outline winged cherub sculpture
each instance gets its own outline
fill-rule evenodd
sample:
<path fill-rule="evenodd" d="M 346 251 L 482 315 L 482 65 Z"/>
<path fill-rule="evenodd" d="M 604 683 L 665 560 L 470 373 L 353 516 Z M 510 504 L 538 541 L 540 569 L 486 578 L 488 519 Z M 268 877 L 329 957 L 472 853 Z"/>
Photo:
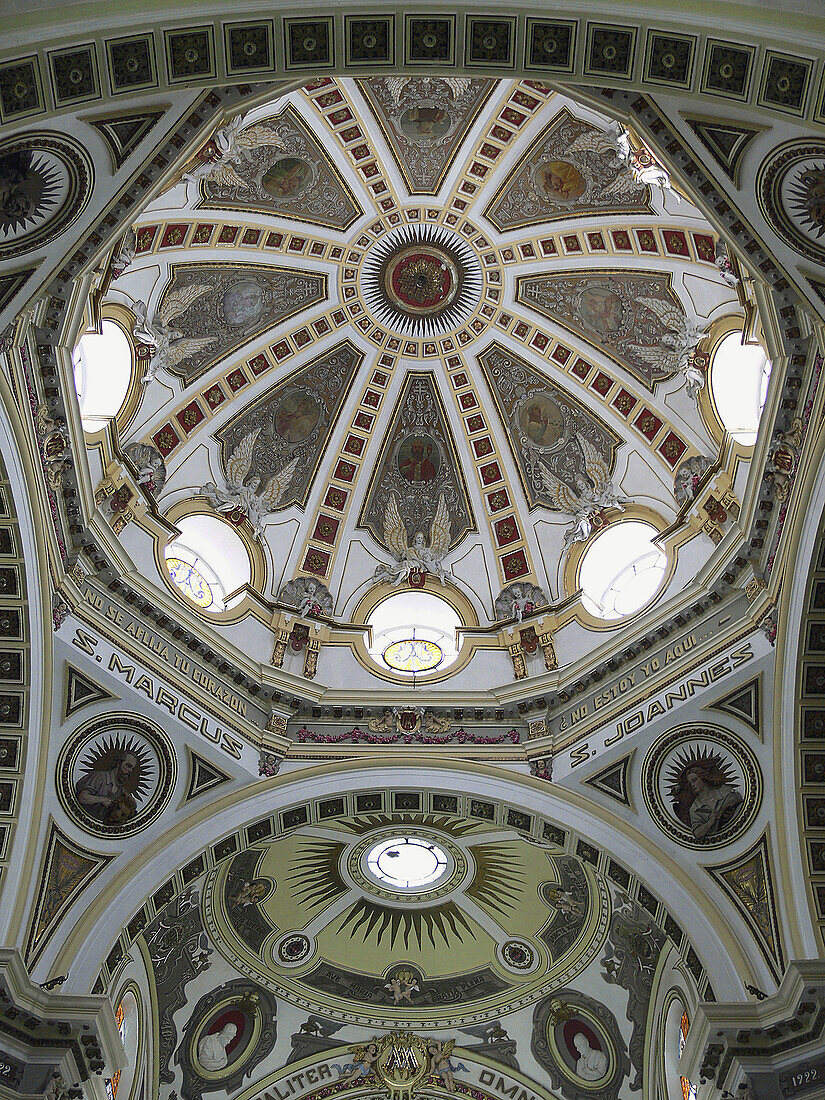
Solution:
<path fill-rule="evenodd" d="M 190 305 L 212 288 L 208 285 L 194 283 L 167 294 L 160 310 L 149 321 L 147 305 L 140 301 L 136 301 L 133 308 L 136 320 L 132 330 L 136 339 L 152 347 L 153 352 L 142 379 L 144 386 L 154 380 L 160 368 L 169 370 L 188 357 L 211 346 L 216 341 L 217 336 L 185 337 L 183 332 L 170 327 L 173 320 L 186 312 Z"/>
<path fill-rule="evenodd" d="M 565 533 L 564 544 L 565 549 L 577 541 L 586 541 L 592 531 L 594 515 L 606 509 L 613 508 L 623 512 L 627 500 L 617 494 L 609 475 L 609 468 L 596 449 L 583 438 L 578 436 L 583 453 L 586 477 L 579 474 L 574 479 L 575 491 L 557 477 L 542 460 L 537 465 L 545 489 L 557 510 L 572 515 L 572 522 Z"/>
<path fill-rule="evenodd" d="M 243 117 L 237 116 L 224 127 L 216 131 L 213 138 L 215 154 L 183 174 L 183 181 L 194 181 L 207 180 L 221 187 L 239 186 L 243 188 L 247 187 L 247 182 L 235 169 L 242 168 L 249 161 L 251 151 L 260 146 L 265 145 L 284 150 L 284 143 L 267 126 L 253 125 L 243 129 Z"/>
<path fill-rule="evenodd" d="M 692 357 L 698 343 L 707 333 L 707 328 L 701 326 L 699 322 L 687 316 L 671 302 L 662 299 L 641 297 L 638 302 L 655 314 L 671 330 L 663 334 L 656 345 L 628 344 L 629 349 L 641 359 L 669 374 L 683 374 L 687 394 L 696 400 L 705 383 L 704 374 L 693 364 Z"/>
<path fill-rule="evenodd" d="M 298 455 L 269 480 L 264 490 L 259 492 L 263 478 L 255 478 L 252 483 L 247 484 L 254 448 L 260 428 L 244 436 L 227 461 L 227 479 L 225 491 L 211 482 L 201 487 L 200 491 L 217 511 L 225 515 L 238 509 L 245 513 L 253 527 L 255 536 L 260 538 L 267 517 L 276 507 L 291 481 L 299 460 Z"/>
<path fill-rule="evenodd" d="M 412 571 L 428 572 L 438 577 L 444 586 L 448 575 L 441 563 L 450 546 L 451 521 L 444 494 L 440 495 L 435 516 L 430 526 L 428 547 L 423 532 L 418 531 L 409 545 L 407 531 L 399 510 L 397 497 L 393 493 L 388 502 L 384 518 L 384 541 L 397 560 L 390 564 L 381 564 L 375 569 L 374 578 L 376 582 L 386 581 L 397 587 L 407 579 Z"/>

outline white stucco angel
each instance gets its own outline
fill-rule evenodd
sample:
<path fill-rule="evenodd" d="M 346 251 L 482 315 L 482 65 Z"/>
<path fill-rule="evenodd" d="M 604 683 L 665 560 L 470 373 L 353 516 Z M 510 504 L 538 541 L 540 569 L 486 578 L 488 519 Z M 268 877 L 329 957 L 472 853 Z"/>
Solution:
<path fill-rule="evenodd" d="M 705 382 L 704 374 L 693 364 L 692 357 L 698 343 L 707 333 L 707 328 L 702 326 L 698 320 L 686 316 L 680 308 L 666 299 L 652 298 L 639 298 L 638 302 L 656 315 L 669 330 L 659 337 L 657 344 L 628 344 L 628 349 L 644 361 L 668 374 L 683 374 L 687 393 L 696 399 Z"/>
<path fill-rule="evenodd" d="M 388 501 L 384 519 L 384 542 L 396 557 L 395 563 L 378 565 L 373 576 L 376 582 L 385 581 L 397 587 L 414 571 L 428 572 L 438 577 L 443 585 L 448 575 L 441 563 L 450 546 L 451 521 L 444 494 L 439 497 L 435 516 L 430 526 L 428 547 L 423 531 L 415 534 L 411 545 L 408 541 L 407 531 L 400 514 L 397 497 L 393 494 Z"/>
<path fill-rule="evenodd" d="M 134 229 L 130 227 L 122 240 L 116 256 L 113 257 L 111 264 L 111 275 L 113 280 L 118 279 L 128 268 L 135 257 L 137 248 L 137 238 Z"/>
<path fill-rule="evenodd" d="M 677 202 L 681 202 L 681 197 L 671 184 L 669 174 L 645 149 L 631 149 L 628 158 L 628 166 L 637 182 L 649 186 L 658 188 L 662 193 L 668 192 L 676 198 Z"/>
<path fill-rule="evenodd" d="M 224 126 L 215 132 L 213 140 L 218 155 L 210 157 L 184 174 L 182 179 L 186 181 L 199 181 L 206 178 L 219 186 L 247 186 L 247 182 L 237 170 L 250 160 L 250 152 L 259 146 L 266 145 L 281 149 L 285 148 L 283 141 L 274 134 L 268 127 L 261 125 L 253 125 L 243 129 L 243 116 L 237 116 Z"/>
<path fill-rule="evenodd" d="M 572 522 L 565 533 L 564 544 L 565 549 L 578 541 L 586 541 L 592 531 L 594 515 L 606 509 L 624 510 L 626 499 L 618 495 L 611 481 L 609 468 L 595 448 L 582 437 L 578 437 L 584 455 L 587 478 L 580 474 L 575 477 L 575 491 L 557 477 L 543 461 L 539 461 L 538 468 L 545 490 L 551 498 L 556 509 L 572 516 Z"/>
<path fill-rule="evenodd" d="M 297 456 L 268 481 L 264 490 L 259 492 L 263 478 L 255 477 L 251 483 L 247 484 L 251 466 L 254 448 L 260 429 L 247 434 L 232 453 L 227 463 L 227 476 L 226 489 L 221 489 L 211 482 L 201 487 L 200 491 L 210 502 L 217 511 L 226 514 L 238 509 L 244 512 L 253 527 L 255 536 L 260 538 L 268 515 L 275 509 L 291 481 L 299 460 Z"/>
<path fill-rule="evenodd" d="M 596 131 L 588 130 L 573 141 L 566 151 L 566 156 L 574 159 L 578 155 L 593 153 L 608 159 L 608 166 L 612 168 L 619 168 L 627 164 L 631 149 L 627 132 L 620 124 L 614 121 L 603 131 Z"/>
<path fill-rule="evenodd" d="M 147 314 L 147 307 L 142 301 L 136 301 L 133 306 L 135 317 L 133 332 L 136 339 L 153 347 L 153 352 L 142 379 L 143 385 L 152 382 L 161 368 L 170 369 L 190 356 L 211 346 L 217 340 L 216 336 L 185 337 L 184 333 L 170 326 L 173 320 L 184 313 L 192 303 L 212 288 L 208 285 L 192 283 L 165 296 L 161 309 L 149 320 Z"/>

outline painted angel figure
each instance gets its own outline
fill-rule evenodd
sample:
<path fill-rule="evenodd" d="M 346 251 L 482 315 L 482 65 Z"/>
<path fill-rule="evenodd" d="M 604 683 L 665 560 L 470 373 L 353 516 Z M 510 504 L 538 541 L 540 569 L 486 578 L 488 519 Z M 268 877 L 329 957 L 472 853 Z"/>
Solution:
<path fill-rule="evenodd" d="M 440 1077 L 444 1088 L 449 1092 L 454 1092 L 455 1088 L 454 1073 L 461 1071 L 466 1071 L 467 1067 L 462 1063 L 454 1063 L 451 1058 L 455 1044 L 454 1039 L 444 1042 L 431 1038 L 427 1043 L 428 1068 L 429 1073 Z"/>
<path fill-rule="evenodd" d="M 254 448 L 260 429 L 247 434 L 234 450 L 227 463 L 227 478 L 225 491 L 211 482 L 201 487 L 200 491 L 210 502 L 217 511 L 227 514 L 237 509 L 245 513 L 254 530 L 255 537 L 260 537 L 268 515 L 275 509 L 291 481 L 299 460 L 298 455 L 267 482 L 266 488 L 260 491 L 263 478 L 257 477 L 247 484 L 251 466 Z"/>
<path fill-rule="evenodd" d="M 570 514 L 573 518 L 570 526 L 565 533 L 564 544 L 565 549 L 577 541 L 586 541 L 592 531 L 594 515 L 606 509 L 616 509 L 623 512 L 627 500 L 616 492 L 609 475 L 609 468 L 595 448 L 580 436 L 579 442 L 584 454 L 586 477 L 579 474 L 574 479 L 575 491 L 562 481 L 540 460 L 538 468 L 544 487 L 558 511 Z"/>
<path fill-rule="evenodd" d="M 428 547 L 423 531 L 416 533 L 410 546 L 405 525 L 401 517 L 396 496 L 391 495 L 387 505 L 384 520 L 384 542 L 395 555 L 396 561 L 390 564 L 381 564 L 375 569 L 374 578 L 375 582 L 386 581 L 396 587 L 409 577 L 411 572 L 418 571 L 428 572 L 438 577 L 442 584 L 446 584 L 448 574 L 441 563 L 450 546 L 451 519 L 443 493 L 439 498 L 435 516 L 430 526 Z"/>
<path fill-rule="evenodd" d="M 411 996 L 413 992 L 419 992 L 420 988 L 414 976 L 408 971 L 403 971 L 390 978 L 389 982 L 385 983 L 384 988 L 388 990 L 392 993 L 394 999 L 394 1003 L 399 1004 L 402 1000 L 412 1004 Z"/>
<path fill-rule="evenodd" d="M 161 368 L 169 370 L 190 356 L 211 346 L 218 337 L 212 336 L 186 337 L 183 332 L 170 326 L 175 319 L 185 313 L 191 304 L 212 288 L 208 285 L 194 283 L 166 295 L 160 310 L 149 321 L 147 305 L 140 301 L 135 302 L 133 308 L 136 320 L 132 330 L 136 339 L 152 347 L 153 352 L 142 379 L 142 384 L 146 385 L 153 381 Z"/>

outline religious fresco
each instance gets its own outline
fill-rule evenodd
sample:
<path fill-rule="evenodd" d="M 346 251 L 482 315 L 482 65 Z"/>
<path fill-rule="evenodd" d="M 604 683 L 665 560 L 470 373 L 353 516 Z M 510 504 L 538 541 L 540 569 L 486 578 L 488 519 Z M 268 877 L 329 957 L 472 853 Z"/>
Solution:
<path fill-rule="evenodd" d="M 495 81 L 469 78 L 412 77 L 372 77 L 356 83 L 380 125 L 392 153 L 404 177 L 411 194 L 436 194 L 468 129 L 495 85 Z"/>
<path fill-rule="evenodd" d="M 238 210 L 266 215 L 279 214 L 297 220 L 341 230 L 348 228 L 363 212 L 348 187 L 333 166 L 322 146 L 292 106 L 288 105 L 282 112 L 248 129 L 255 134 L 232 159 L 231 170 L 227 172 L 209 172 L 201 182 L 202 206 L 217 209 Z M 238 136 L 242 139 L 246 131 L 241 130 Z"/>
<path fill-rule="evenodd" d="M 688 343 L 693 339 L 696 329 L 673 289 L 671 276 L 665 273 L 592 271 L 582 275 L 565 273 L 518 277 L 516 300 L 593 343 L 652 392 L 657 383 L 676 374 L 683 365 Z"/>
<path fill-rule="evenodd" d="M 88 833 L 103 837 L 126 837 L 143 830 L 160 815 L 170 799 L 177 775 L 177 766 L 171 744 L 161 728 L 147 719 L 131 714 L 114 713 L 93 719 L 77 730 L 66 742 L 61 751 L 57 769 L 57 788 L 61 803 L 73 821 Z"/>
<path fill-rule="evenodd" d="M 478 360 L 494 398 L 511 446 L 525 494 L 531 507 L 541 504 L 552 509 L 575 513 L 585 498 L 604 496 L 605 506 L 609 506 L 611 479 L 620 437 L 568 393 L 559 389 L 524 360 L 495 343 L 479 355 Z"/>
<path fill-rule="evenodd" d="M 68 227 L 80 214 L 88 199 L 93 181 L 92 165 L 85 150 L 73 141 L 50 132 L 39 133 L 35 131 L 16 136 L 0 143 L 0 260 L 31 251 L 47 243 Z"/>
<path fill-rule="evenodd" d="M 585 864 L 560 852 L 537 853 L 514 832 L 506 836 L 484 824 L 434 815 L 396 819 L 374 814 L 306 828 L 247 848 L 207 877 L 203 895 L 206 929 L 222 955 L 274 993 L 334 1019 L 393 1025 L 399 1013 L 422 1026 L 444 1026 L 447 1005 L 451 1025 L 495 1019 L 510 1003 L 527 1003 L 590 965 L 604 944 L 610 907 L 607 885 Z M 394 880 L 392 855 L 409 842 L 443 855 L 443 867 L 435 872 L 431 885 L 410 892 Z"/>
<path fill-rule="evenodd" d="M 802 255 L 820 264 L 825 262 L 825 145 L 820 141 L 791 141 L 775 150 L 758 171 L 757 193 L 762 211 L 767 221 L 785 242 Z"/>
<path fill-rule="evenodd" d="M 712 726 L 696 726 L 670 731 L 652 746 L 643 764 L 642 781 L 646 805 L 657 825 L 682 846 L 694 848 L 712 848 L 724 846 L 741 836 L 752 822 L 761 802 L 761 777 L 753 755 L 746 745 L 727 731 Z"/>
<path fill-rule="evenodd" d="M 368 529 L 376 540 L 396 555 L 398 565 L 389 566 L 388 579 L 394 579 L 400 569 L 406 577 L 411 568 L 439 574 L 441 558 L 461 541 L 467 532 L 476 528 L 463 476 L 446 416 L 431 374 L 410 372 L 394 412 L 359 519 L 359 526 Z"/>
<path fill-rule="evenodd" d="M 235 262 L 231 264 L 191 263 L 173 265 L 170 279 L 151 321 L 147 321 L 144 310 L 135 333 L 139 340 L 144 327 L 147 331 L 147 341 L 155 346 L 154 357 L 162 359 L 159 365 L 182 379 L 185 386 L 191 384 L 227 355 L 304 309 L 324 301 L 327 295 L 326 276 L 266 265 Z"/>
<path fill-rule="evenodd" d="M 320 458 L 363 355 L 345 340 L 280 382 L 230 419 L 214 435 L 221 448 L 221 463 L 226 477 L 226 488 L 205 486 L 202 491 L 231 522 L 246 516 L 253 522 L 261 522 L 269 512 L 297 503 L 304 505 Z"/>
<path fill-rule="evenodd" d="M 486 209 L 485 214 L 499 230 L 506 231 L 560 219 L 595 214 L 608 210 L 619 213 L 650 213 L 648 188 L 637 180 L 619 153 L 616 130 L 605 131 L 574 116 L 565 107 L 549 123 L 518 162 Z"/>

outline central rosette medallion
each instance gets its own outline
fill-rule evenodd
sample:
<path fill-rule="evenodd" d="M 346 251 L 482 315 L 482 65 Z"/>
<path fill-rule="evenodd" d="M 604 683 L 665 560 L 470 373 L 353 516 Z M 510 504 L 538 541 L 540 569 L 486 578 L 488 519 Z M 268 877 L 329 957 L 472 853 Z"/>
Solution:
<path fill-rule="evenodd" d="M 454 299 L 459 286 L 458 271 L 446 253 L 436 248 L 413 245 L 396 254 L 388 263 L 385 276 L 385 285 L 388 296 L 401 309 L 414 314 L 428 313 L 440 311 Z"/>
<path fill-rule="evenodd" d="M 378 324 L 403 337 L 436 337 L 459 329 L 473 318 L 480 305 L 484 280 L 478 255 L 470 245 L 444 226 L 429 224 L 416 224 L 394 228 L 380 238 L 366 255 L 358 279 L 365 307 Z"/>

